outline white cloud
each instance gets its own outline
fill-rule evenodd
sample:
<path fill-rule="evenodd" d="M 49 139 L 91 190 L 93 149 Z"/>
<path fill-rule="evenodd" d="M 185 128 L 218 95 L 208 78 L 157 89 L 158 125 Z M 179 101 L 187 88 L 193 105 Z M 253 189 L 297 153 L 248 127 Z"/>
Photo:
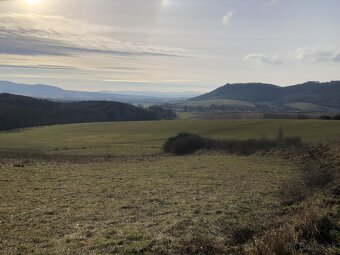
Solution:
<path fill-rule="evenodd" d="M 293 56 L 295 59 L 299 60 L 303 60 L 317 62 L 340 62 L 340 50 L 332 49 L 319 49 L 315 48 L 303 47 L 304 48 L 299 48 L 294 51 Z"/>
<path fill-rule="evenodd" d="M 234 11 L 228 11 L 222 18 L 222 24 L 225 26 L 227 26 L 230 22 L 234 15 Z"/>
<path fill-rule="evenodd" d="M 281 55 L 275 55 L 273 56 L 262 53 L 254 53 L 246 55 L 244 58 L 245 61 L 249 61 L 258 64 L 262 64 L 279 65 L 284 63 L 282 62 L 310 61 L 308 62 L 336 62 L 336 63 L 340 62 L 340 50 L 334 49 L 322 49 L 318 48 L 302 47 L 304 48 L 299 48 L 293 51 L 289 52 L 282 53 Z"/>
<path fill-rule="evenodd" d="M 268 0 L 263 4 L 266 6 L 273 6 L 277 4 L 279 4 L 280 0 Z"/>
<path fill-rule="evenodd" d="M 187 54 L 188 52 L 182 49 L 156 45 L 152 45 L 135 42 L 128 42 L 115 39 L 114 28 L 107 25 L 94 24 L 87 21 L 67 18 L 62 16 L 58 16 L 31 14 L 16 14 L 18 13 L 4 14 L 0 14 L 0 53 L 7 54 L 36 55 L 70 55 L 80 53 L 92 53 L 113 54 L 125 56 L 134 55 L 174 56 L 182 56 Z"/>
<path fill-rule="evenodd" d="M 249 54 L 246 56 L 244 58 L 245 61 L 250 61 L 256 63 L 261 63 L 273 65 L 278 65 L 282 64 L 282 60 L 278 57 L 280 56 L 269 56 L 262 53 L 251 53 L 253 54 Z"/>

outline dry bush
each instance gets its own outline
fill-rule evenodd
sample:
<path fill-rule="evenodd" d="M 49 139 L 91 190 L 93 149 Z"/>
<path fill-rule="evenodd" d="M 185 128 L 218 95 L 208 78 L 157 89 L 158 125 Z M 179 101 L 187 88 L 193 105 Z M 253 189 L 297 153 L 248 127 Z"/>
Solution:
<path fill-rule="evenodd" d="M 253 242 L 246 247 L 245 254 L 250 255 L 274 255 L 303 254 L 306 252 L 313 252 L 313 250 L 317 250 L 326 247 L 325 245 L 329 245 L 330 254 L 335 245 L 337 245 L 337 240 L 334 234 L 338 232 L 339 230 L 338 226 L 326 215 L 324 209 L 314 205 L 308 205 L 300 211 L 294 219 L 278 228 L 270 230 L 265 233 L 260 238 L 255 238 Z"/>
<path fill-rule="evenodd" d="M 181 133 L 176 136 L 168 139 L 163 146 L 163 150 L 167 153 L 171 153 L 176 155 L 180 155 L 191 154 L 199 150 L 204 149 L 208 147 L 208 143 L 207 139 L 197 135 L 188 133 Z"/>
<path fill-rule="evenodd" d="M 281 134 L 277 140 L 264 139 L 256 140 L 257 139 L 239 140 L 232 139 L 230 140 L 221 140 L 211 139 L 205 138 L 195 134 L 187 133 L 181 133 L 176 136 L 170 138 L 164 143 L 163 148 L 164 152 L 173 154 L 178 155 L 183 155 L 195 153 L 196 151 L 206 149 L 206 150 L 223 151 L 233 154 L 242 155 L 250 155 L 259 152 L 263 151 L 267 152 L 274 149 L 285 150 L 295 150 L 304 148 L 307 145 L 304 145 L 300 137 L 291 137 L 283 138 Z"/>
<path fill-rule="evenodd" d="M 252 255 L 284 255 L 288 254 L 291 245 L 297 243 L 297 237 L 294 225 L 286 225 L 274 230 L 269 231 L 260 239 L 255 239 L 248 249 L 245 250 L 245 254 Z"/>

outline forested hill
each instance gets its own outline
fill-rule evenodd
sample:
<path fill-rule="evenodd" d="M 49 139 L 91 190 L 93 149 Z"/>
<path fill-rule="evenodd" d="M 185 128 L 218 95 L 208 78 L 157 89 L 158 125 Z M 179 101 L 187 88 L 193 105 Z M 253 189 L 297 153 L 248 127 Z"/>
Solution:
<path fill-rule="evenodd" d="M 27 97 L 8 94 L 0 94 L 0 130 L 4 130 L 45 125 L 93 122 L 124 121 L 161 120 L 159 119 L 171 119 L 175 118 L 175 113 L 169 110 L 164 110 L 160 108 L 154 107 L 147 109 L 139 108 L 132 105 L 117 102 L 97 101 L 69 102 L 67 103 L 55 102 Z"/>
<path fill-rule="evenodd" d="M 340 108 L 340 81 L 333 81 L 331 82 L 326 82 L 322 83 L 318 82 L 308 82 L 296 85 L 284 87 L 280 87 L 272 84 L 256 83 L 227 84 L 209 93 L 208 93 L 189 100 L 194 101 L 198 101 L 220 99 L 226 99 L 243 101 L 255 103 L 259 103 L 266 102 L 280 105 L 296 103 L 306 103 L 319 105 L 327 107 L 332 107 L 338 109 Z"/>

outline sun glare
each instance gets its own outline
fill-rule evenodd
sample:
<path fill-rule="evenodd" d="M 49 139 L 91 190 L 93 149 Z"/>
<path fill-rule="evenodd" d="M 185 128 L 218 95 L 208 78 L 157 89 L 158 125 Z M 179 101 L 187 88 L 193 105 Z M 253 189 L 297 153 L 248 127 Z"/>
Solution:
<path fill-rule="evenodd" d="M 162 7 L 164 8 L 169 6 L 170 2 L 169 0 L 161 0 Z"/>
<path fill-rule="evenodd" d="M 40 3 L 41 3 L 42 0 L 25 0 L 26 3 L 30 5 L 36 5 Z"/>

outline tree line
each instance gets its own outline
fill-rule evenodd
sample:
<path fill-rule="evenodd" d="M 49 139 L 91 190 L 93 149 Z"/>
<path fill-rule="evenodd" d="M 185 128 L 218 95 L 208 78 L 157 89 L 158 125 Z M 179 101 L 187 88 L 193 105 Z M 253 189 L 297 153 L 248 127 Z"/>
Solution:
<path fill-rule="evenodd" d="M 145 109 L 124 103 L 104 101 L 92 101 L 70 102 L 58 102 L 8 94 L 0 94 L 0 130 L 6 130 L 29 127 L 58 124 L 84 123 L 89 122 L 129 121 L 161 120 L 162 119 L 173 119 L 177 116 L 173 111 L 164 109 L 157 107 L 152 107 Z"/>

